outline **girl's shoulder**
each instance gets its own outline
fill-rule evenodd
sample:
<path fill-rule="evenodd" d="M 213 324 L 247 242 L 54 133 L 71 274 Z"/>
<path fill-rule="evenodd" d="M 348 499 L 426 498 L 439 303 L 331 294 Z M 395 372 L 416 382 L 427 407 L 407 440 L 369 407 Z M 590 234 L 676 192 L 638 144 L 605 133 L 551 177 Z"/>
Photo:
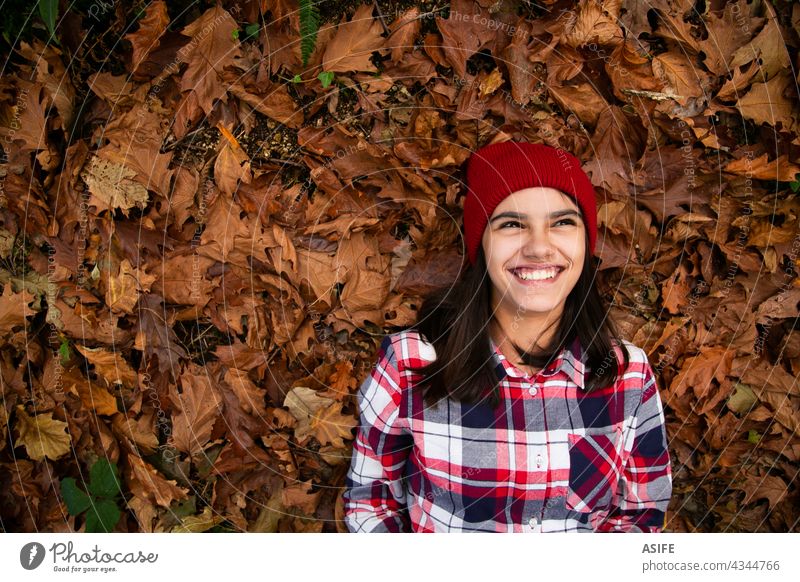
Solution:
<path fill-rule="evenodd" d="M 635 365 L 649 364 L 648 356 L 645 350 L 629 341 L 622 338 L 615 338 L 613 342 L 617 357 L 621 366 L 624 361 L 622 360 L 623 348 L 627 354 L 629 363 L 628 366 Z"/>
<path fill-rule="evenodd" d="M 436 360 L 436 353 L 433 344 L 428 342 L 424 335 L 416 329 L 411 328 L 401 331 L 392 333 L 385 336 L 383 341 L 385 346 L 391 346 L 401 368 L 421 366 Z"/>
<path fill-rule="evenodd" d="M 655 384 L 655 374 L 651 365 L 646 351 L 642 348 L 627 340 L 621 339 L 615 339 L 614 344 L 618 360 L 618 381 L 625 386 L 638 386 L 645 390 L 652 388 Z M 627 366 L 622 358 L 622 348 L 626 350 L 628 357 Z"/>

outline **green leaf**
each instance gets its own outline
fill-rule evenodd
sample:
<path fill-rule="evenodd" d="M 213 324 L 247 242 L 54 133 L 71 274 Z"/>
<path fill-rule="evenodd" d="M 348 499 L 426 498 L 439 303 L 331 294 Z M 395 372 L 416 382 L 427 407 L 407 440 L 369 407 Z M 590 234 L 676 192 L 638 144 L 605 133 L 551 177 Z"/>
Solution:
<path fill-rule="evenodd" d="M 308 59 L 313 52 L 315 47 L 320 17 L 316 4 L 316 0 L 299 0 L 299 7 L 300 28 L 301 42 L 301 53 L 303 64 L 306 67 Z"/>
<path fill-rule="evenodd" d="M 89 492 L 98 497 L 113 498 L 120 492 L 120 487 L 116 465 L 111 463 L 107 459 L 103 458 L 96 461 L 90 470 L 90 481 L 88 486 Z"/>
<path fill-rule="evenodd" d="M 299 74 L 295 74 L 291 81 L 294 83 L 301 83 L 302 81 L 301 77 Z"/>
<path fill-rule="evenodd" d="M 238 29 L 234 29 L 232 32 L 232 39 L 234 40 L 238 40 L 239 36 L 239 31 Z"/>
<path fill-rule="evenodd" d="M 245 29 L 246 35 L 246 39 L 257 35 L 261 29 L 261 25 L 258 23 L 251 23 L 246 26 Z"/>
<path fill-rule="evenodd" d="M 757 431 L 751 429 L 748 433 L 748 442 L 752 444 L 756 444 L 760 441 L 760 437 Z"/>
<path fill-rule="evenodd" d="M 334 73 L 331 71 L 324 71 L 318 74 L 318 79 L 321 81 L 323 88 L 327 88 L 330 85 L 334 78 Z"/>
<path fill-rule="evenodd" d="M 61 480 L 61 490 L 62 496 L 67 506 L 68 511 L 70 515 L 76 516 L 85 511 L 91 506 L 91 498 L 84 492 L 77 487 L 74 478 L 68 477 Z"/>
<path fill-rule="evenodd" d="M 37 7 L 40 16 L 44 22 L 52 38 L 55 38 L 55 27 L 58 9 L 58 0 L 39 0 Z"/>
<path fill-rule="evenodd" d="M 113 531 L 121 516 L 121 512 L 114 502 L 106 499 L 96 502 L 90 509 L 86 517 L 86 532 L 91 533 L 107 533 Z"/>
<path fill-rule="evenodd" d="M 62 365 L 66 365 L 71 357 L 70 354 L 69 341 L 65 338 L 63 338 L 59 347 L 59 352 Z"/>

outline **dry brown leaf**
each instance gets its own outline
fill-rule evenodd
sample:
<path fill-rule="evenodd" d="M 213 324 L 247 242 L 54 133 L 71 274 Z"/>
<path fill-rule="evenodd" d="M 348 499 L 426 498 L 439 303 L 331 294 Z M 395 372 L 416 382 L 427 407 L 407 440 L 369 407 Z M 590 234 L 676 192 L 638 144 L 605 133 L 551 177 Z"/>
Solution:
<path fill-rule="evenodd" d="M 2 452 L 6 445 L 6 441 L 8 426 L 8 414 L 5 407 L 3 403 L 0 403 L 0 452 Z"/>
<path fill-rule="evenodd" d="M 358 423 L 356 419 L 351 415 L 345 415 L 341 414 L 343 402 L 335 402 L 329 406 L 318 411 L 314 416 L 311 422 L 311 428 L 313 429 L 315 438 L 323 445 L 330 444 L 338 448 L 344 448 L 343 437 L 352 441 L 353 435 L 351 431 Z"/>
<path fill-rule="evenodd" d="M 299 442 L 303 440 L 314 432 L 314 428 L 311 423 L 319 410 L 329 407 L 335 401 L 331 399 L 319 396 L 316 390 L 306 387 L 299 386 L 292 389 L 287 395 L 284 401 L 283 405 L 287 407 L 292 415 L 297 421 L 294 431 L 295 436 Z"/>
<path fill-rule="evenodd" d="M 125 39 L 131 43 L 133 52 L 131 59 L 132 63 L 131 70 L 135 72 L 139 66 L 158 45 L 160 37 L 165 33 L 170 20 L 166 4 L 163 0 L 155 0 L 147 5 L 144 16 L 139 21 L 139 27 L 136 32 L 125 35 Z"/>
<path fill-rule="evenodd" d="M 158 447 L 159 443 L 156 433 L 155 411 L 148 414 L 142 414 L 139 418 L 135 420 L 121 413 L 115 414 L 112 418 L 112 427 L 115 433 L 130 440 L 137 446 L 141 448 L 141 454 L 146 455 L 152 454 Z"/>
<path fill-rule="evenodd" d="M 121 209 L 126 217 L 131 208 L 136 207 L 143 208 L 148 202 L 148 193 L 146 188 L 137 182 L 131 180 L 137 175 L 134 171 L 120 164 L 93 156 L 82 175 L 91 195 L 89 203 L 97 208 L 98 212 L 108 210 Z"/>
<path fill-rule="evenodd" d="M 54 419 L 52 413 L 46 413 L 33 416 L 29 416 L 21 405 L 16 407 L 16 417 L 17 421 L 15 425 L 19 435 L 14 446 L 25 446 L 28 455 L 32 460 L 41 461 L 46 457 L 51 460 L 56 460 L 67 454 L 71 449 L 72 445 L 67 423 Z"/>
<path fill-rule="evenodd" d="M 420 16 L 420 11 L 418 7 L 412 6 L 391 23 L 390 28 L 390 34 L 386 39 L 383 48 L 391 49 L 391 60 L 396 63 L 401 61 L 404 54 L 412 50 L 416 39 L 419 34 L 422 23 Z"/>
<path fill-rule="evenodd" d="M 590 83 L 580 83 L 576 85 L 557 86 L 553 85 L 549 87 L 549 92 L 558 103 L 567 116 L 574 113 L 584 124 L 594 128 L 599 118 L 600 113 L 608 108 L 608 104 Z"/>
<path fill-rule="evenodd" d="M 372 52 L 380 49 L 384 44 L 384 39 L 381 35 L 383 31 L 380 23 L 372 17 L 373 5 L 361 4 L 356 10 L 351 20 L 339 24 L 336 34 L 326 47 L 323 57 L 323 70 L 333 72 L 362 71 L 376 72 L 377 68 L 371 61 Z"/>
<path fill-rule="evenodd" d="M 225 371 L 224 380 L 225 384 L 231 387 L 236 395 L 243 411 L 249 414 L 255 414 L 259 416 L 264 413 L 264 406 L 265 390 L 259 387 L 249 379 L 247 372 L 233 368 L 229 368 Z"/>
<path fill-rule="evenodd" d="M 151 465 L 135 455 L 128 455 L 128 461 L 131 467 L 130 482 L 131 491 L 135 496 L 150 500 L 163 507 L 168 508 L 173 501 L 188 498 L 187 491 L 178 485 L 175 480 L 167 480 Z"/>
<path fill-rule="evenodd" d="M 99 414 L 104 415 L 114 415 L 119 411 L 115 397 L 104 388 L 97 385 L 89 380 L 81 379 L 74 386 L 84 406 L 89 410 L 93 410 Z"/>
<path fill-rule="evenodd" d="M 19 326 L 27 326 L 28 322 L 26 318 L 36 313 L 30 307 L 30 303 L 36 296 L 24 289 L 17 293 L 12 290 L 12 286 L 10 282 L 4 284 L 3 292 L 0 296 L 0 333 L 5 335 L 11 333 L 13 328 Z"/>
<path fill-rule="evenodd" d="M 725 347 L 719 347 L 703 346 L 697 355 L 686 359 L 679 372 L 672 381 L 669 388 L 670 398 L 681 398 L 690 388 L 696 397 L 700 398 L 706 394 L 711 387 L 711 383 L 714 378 L 720 383 L 724 382 L 725 377 L 730 371 L 735 352 Z"/>
<path fill-rule="evenodd" d="M 787 97 L 787 91 L 791 91 L 795 85 L 793 77 L 787 73 L 782 73 L 775 76 L 765 83 L 754 83 L 746 95 L 738 100 L 737 108 L 745 118 L 753 121 L 757 124 L 765 123 L 774 126 L 781 122 L 784 131 L 794 131 L 797 125 L 797 103 Z"/>
<path fill-rule="evenodd" d="M 225 517 L 213 511 L 211 507 L 206 505 L 200 514 L 186 517 L 182 519 L 180 524 L 175 526 L 171 529 L 171 533 L 201 533 L 206 531 L 225 521 Z"/>
<path fill-rule="evenodd" d="M 787 155 L 781 156 L 771 161 L 768 161 L 768 155 L 766 153 L 754 159 L 751 157 L 745 156 L 726 165 L 723 169 L 727 172 L 748 177 L 752 179 L 785 182 L 791 182 L 795 180 L 797 174 L 800 173 L 800 166 L 790 162 Z"/>
<path fill-rule="evenodd" d="M 238 27 L 236 20 L 218 4 L 207 10 L 198 18 L 182 29 L 182 34 L 191 38 L 191 42 L 178 53 L 183 62 L 188 63 L 188 67 L 181 77 L 181 90 L 193 94 L 197 104 L 207 115 L 211 114 L 215 99 L 226 101 L 226 84 L 221 79 L 223 68 L 241 54 L 239 41 L 233 37 L 233 33 Z"/>
<path fill-rule="evenodd" d="M 296 483 L 284 488 L 281 495 L 282 504 L 286 507 L 293 507 L 298 509 L 306 515 L 313 515 L 319 503 L 322 490 L 311 493 L 312 481 Z"/>
<path fill-rule="evenodd" d="M 221 414 L 221 402 L 213 383 L 213 379 L 209 377 L 208 371 L 192 364 L 180 377 L 181 392 L 179 393 L 174 385 L 170 385 L 170 397 L 175 407 L 172 417 L 173 430 L 171 437 L 171 441 L 178 450 L 194 455 L 201 452 L 210 439 L 214 423 Z"/>
<path fill-rule="evenodd" d="M 564 39 L 567 45 L 576 48 L 590 44 L 594 45 L 615 46 L 623 41 L 622 31 L 617 23 L 619 12 L 619 2 L 600 2 L 596 0 L 582 0 L 580 8 L 576 18 L 571 21 L 572 25 L 567 32 Z"/>
<path fill-rule="evenodd" d="M 731 485 L 734 488 L 744 491 L 746 494 L 742 504 L 747 505 L 759 499 L 768 499 L 770 510 L 785 497 L 788 492 L 788 487 L 785 481 L 779 477 L 771 475 L 757 476 L 752 474 L 748 474 L 743 483 L 735 483 Z"/>
<path fill-rule="evenodd" d="M 75 348 L 95 367 L 95 371 L 106 381 L 108 385 L 121 384 L 128 387 L 136 386 L 138 382 L 138 377 L 136 373 L 124 358 L 120 352 L 112 352 L 102 348 L 90 348 L 75 343 Z"/>

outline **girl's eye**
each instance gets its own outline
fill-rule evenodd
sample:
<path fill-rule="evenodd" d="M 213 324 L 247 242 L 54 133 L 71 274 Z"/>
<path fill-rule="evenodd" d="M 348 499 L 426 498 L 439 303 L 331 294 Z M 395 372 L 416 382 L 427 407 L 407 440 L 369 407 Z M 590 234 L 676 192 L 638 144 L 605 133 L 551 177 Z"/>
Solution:
<path fill-rule="evenodd" d="M 501 228 L 505 228 L 506 226 L 510 224 L 520 225 L 522 224 L 518 221 L 507 221 L 501 224 Z"/>
<path fill-rule="evenodd" d="M 573 220 L 575 219 L 568 218 L 564 218 L 556 222 L 556 226 L 557 225 L 563 222 L 569 225 L 574 225 L 577 223 Z"/>

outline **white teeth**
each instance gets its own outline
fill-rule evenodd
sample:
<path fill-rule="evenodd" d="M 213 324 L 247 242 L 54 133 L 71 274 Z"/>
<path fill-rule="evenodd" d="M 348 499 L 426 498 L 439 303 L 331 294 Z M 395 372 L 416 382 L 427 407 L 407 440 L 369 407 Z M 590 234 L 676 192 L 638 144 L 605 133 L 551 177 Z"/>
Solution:
<path fill-rule="evenodd" d="M 525 271 L 525 272 L 517 270 L 515 272 L 518 277 L 525 280 L 542 280 L 554 278 L 557 274 L 558 270 L 554 268 L 552 269 L 543 269 L 532 271 Z"/>

